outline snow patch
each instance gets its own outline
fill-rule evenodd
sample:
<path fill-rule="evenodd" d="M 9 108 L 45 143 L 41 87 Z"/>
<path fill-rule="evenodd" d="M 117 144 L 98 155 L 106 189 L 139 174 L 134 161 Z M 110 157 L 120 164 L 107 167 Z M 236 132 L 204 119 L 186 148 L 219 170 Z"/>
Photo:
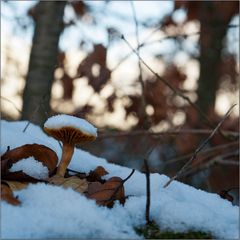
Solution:
<path fill-rule="evenodd" d="M 112 209 L 97 206 L 94 201 L 88 199 L 71 189 L 66 189 L 41 183 L 35 184 L 31 184 L 25 189 L 14 193 L 22 203 L 20 206 L 12 206 L 3 201 L 1 203 L 1 220 L 2 238 L 18 238 L 22 239 L 31 238 L 115 238 L 121 239 L 141 238 L 134 233 L 134 227 L 145 224 L 146 188 L 146 184 L 145 175 L 137 171 L 133 175 L 124 185 L 126 196 L 130 195 L 124 206 L 120 206 L 117 202 Z M 151 209 L 150 216 L 159 226 L 163 230 L 168 230 L 184 232 L 191 230 L 202 231 L 211 233 L 214 237 L 222 239 L 239 239 L 239 207 L 233 205 L 216 194 L 206 192 L 195 188 L 177 181 L 173 181 L 166 189 L 162 187 L 169 179 L 167 176 L 158 174 L 151 174 Z M 55 151 L 60 158 L 62 151 L 57 141 L 49 137 L 38 127 L 30 123 L 30 125 L 25 133 L 22 132 L 27 122 L 13 122 L 1 121 L 1 153 L 5 152 L 8 145 L 12 149 L 22 145 L 36 143 L 46 145 Z M 87 173 L 100 165 L 110 173 L 104 177 L 108 179 L 113 176 L 118 176 L 124 179 L 130 174 L 131 169 L 108 163 L 105 159 L 94 156 L 87 152 L 80 149 L 75 149 L 73 157 L 69 167 L 74 170 Z"/>
<path fill-rule="evenodd" d="M 22 171 L 28 175 L 37 179 L 47 179 L 49 175 L 48 168 L 45 166 L 40 162 L 34 159 L 34 157 L 30 157 L 23 159 L 13 164 L 11 168 L 8 170 L 11 172 Z"/>

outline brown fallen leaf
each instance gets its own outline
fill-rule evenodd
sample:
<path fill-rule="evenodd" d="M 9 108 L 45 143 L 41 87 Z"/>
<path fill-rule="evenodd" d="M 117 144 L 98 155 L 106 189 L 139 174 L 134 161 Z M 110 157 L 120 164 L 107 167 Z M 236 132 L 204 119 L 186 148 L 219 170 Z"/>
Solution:
<path fill-rule="evenodd" d="M 3 200 L 9 203 L 10 204 L 17 206 L 18 205 L 21 203 L 17 198 L 15 198 L 11 189 L 8 185 L 7 183 L 1 183 L 1 200 Z"/>
<path fill-rule="evenodd" d="M 97 204 L 99 205 L 106 206 L 111 208 L 113 205 L 115 200 L 119 200 L 121 204 L 125 204 L 125 196 L 124 191 L 123 180 L 119 177 L 112 177 L 102 185 L 100 182 L 95 182 L 89 183 L 88 192 L 87 190 L 86 196 L 91 199 L 95 199 Z"/>
<path fill-rule="evenodd" d="M 7 158 L 6 159 L 2 159 L 2 156 L 1 158 L 1 174 L 6 173 L 11 167 L 12 166 L 11 159 Z"/>
<path fill-rule="evenodd" d="M 55 152 L 51 149 L 43 145 L 37 144 L 27 144 L 20 147 L 7 151 L 6 153 L 1 156 L 1 166 L 4 166 L 1 170 L 2 179 L 12 180 L 23 181 L 37 181 L 39 180 L 32 177 L 21 171 L 13 172 L 9 172 L 9 168 L 15 163 L 25 158 L 32 157 L 36 160 L 40 162 L 49 169 L 49 175 L 50 177 L 53 173 L 56 167 L 58 160 L 58 158 Z"/>
<path fill-rule="evenodd" d="M 81 179 L 78 177 L 74 176 L 66 178 L 63 177 L 58 175 L 54 175 L 54 176 L 48 179 L 49 183 L 57 186 L 62 186 L 64 188 L 71 188 L 75 191 L 79 192 L 80 193 L 84 193 L 88 188 L 88 183 L 86 179 Z"/>
<path fill-rule="evenodd" d="M 223 191 L 220 191 L 219 196 L 220 194 L 220 197 L 229 201 L 233 203 L 234 199 L 232 195 L 229 194 L 229 191 L 225 190 L 221 190 Z"/>
<path fill-rule="evenodd" d="M 101 177 L 109 173 L 101 166 L 98 166 L 97 168 L 92 171 L 90 171 L 88 177 L 87 175 L 87 180 L 90 182 L 103 182 L 102 178 Z"/>
<path fill-rule="evenodd" d="M 25 188 L 29 185 L 29 182 L 25 182 L 13 181 L 4 180 L 5 183 L 9 186 L 12 191 L 16 191 L 21 190 Z"/>

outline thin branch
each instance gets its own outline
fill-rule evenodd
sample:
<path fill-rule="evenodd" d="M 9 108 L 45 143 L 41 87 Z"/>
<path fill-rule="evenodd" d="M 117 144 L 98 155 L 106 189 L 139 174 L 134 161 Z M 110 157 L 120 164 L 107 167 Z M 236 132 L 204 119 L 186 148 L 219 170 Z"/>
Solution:
<path fill-rule="evenodd" d="M 198 154 L 205 157 L 203 158 L 209 157 L 209 155 L 215 153 L 213 152 L 218 152 L 220 149 L 221 151 L 229 147 L 234 147 L 239 145 L 239 142 L 237 141 L 233 141 L 235 142 L 226 143 L 228 144 L 223 144 L 213 147 L 210 148 L 205 150 Z M 166 160 L 165 166 L 166 165 L 170 164 L 180 161 L 182 161 L 192 156 L 193 154 L 194 153 L 189 153 L 191 154 L 187 154 L 173 159 Z"/>
<path fill-rule="evenodd" d="M 46 96 L 46 94 L 44 94 L 41 99 L 39 103 L 35 108 L 30 118 L 30 119 L 23 130 L 23 133 L 26 131 L 29 126 L 31 122 L 30 120 L 33 120 L 35 117 L 35 115 L 39 110 L 42 106 L 42 104 Z"/>
<path fill-rule="evenodd" d="M 99 132 L 99 134 L 98 138 L 102 138 L 100 139 L 106 138 L 125 137 L 143 135 L 150 135 L 154 136 L 165 135 L 169 135 L 188 134 L 197 134 L 206 135 L 211 133 L 212 131 L 213 130 L 203 129 L 183 129 L 179 130 L 172 130 L 156 132 L 153 132 L 145 130 L 137 130 L 126 132 L 119 132 L 109 133 Z M 222 130 L 223 133 L 226 134 L 230 135 L 234 137 L 238 137 L 239 135 L 239 133 L 234 131 L 227 131 Z"/>
<path fill-rule="evenodd" d="M 104 202 L 113 201 L 114 199 L 114 198 L 125 182 L 134 174 L 135 170 L 136 169 L 132 169 L 131 174 L 130 172 L 129 176 L 122 180 L 120 184 L 115 190 L 109 199 L 105 200 L 101 200 Z"/>
<path fill-rule="evenodd" d="M 158 28 L 154 29 L 152 33 L 142 41 L 143 42 L 138 45 L 139 49 L 143 47 L 148 46 L 150 44 L 151 44 L 164 41 L 164 40 L 175 39 L 179 37 L 185 38 L 190 37 L 196 35 L 201 33 L 198 31 L 193 33 L 185 34 L 187 33 L 179 34 L 175 35 L 165 36 L 160 39 L 147 42 L 147 41 L 150 37 L 151 36 L 156 32 L 160 30 L 159 26 Z M 114 71 L 135 52 L 134 51 L 133 49 L 132 51 L 125 55 L 119 62 L 111 71 L 112 72 Z M 236 28 L 240 26 L 238 25 L 231 24 L 233 25 L 228 25 L 228 28 Z"/>
<path fill-rule="evenodd" d="M 21 114 L 22 114 L 22 111 L 15 105 L 16 104 L 7 98 L 2 96 L 1 95 L 1 99 L 2 99 L 12 104 L 17 111 Z"/>
<path fill-rule="evenodd" d="M 129 176 L 124 179 L 123 178 L 122 184 L 123 184 L 134 174 L 135 170 L 136 169 L 132 169 L 132 171 L 129 175 Z"/>
<path fill-rule="evenodd" d="M 144 163 L 146 172 L 145 171 L 146 181 L 146 210 L 145 215 L 147 224 L 150 224 L 151 223 L 150 218 L 150 208 L 151 200 L 150 183 L 150 175 L 148 163 L 147 159 L 144 159 Z"/>
<path fill-rule="evenodd" d="M 191 169 L 190 169 L 182 174 L 183 175 L 179 176 L 180 178 L 184 177 L 188 177 L 189 176 L 194 175 L 199 172 L 210 168 L 216 164 L 220 164 L 232 166 L 239 166 L 239 162 L 238 161 L 226 160 L 220 159 L 225 157 L 229 154 L 220 157 L 218 156 L 209 161 L 197 168 Z"/>
<path fill-rule="evenodd" d="M 149 129 L 150 125 L 149 127 L 150 120 L 146 112 L 146 103 L 145 92 L 144 90 L 145 88 L 143 80 L 143 73 L 142 75 L 143 70 L 142 69 L 141 60 L 138 58 L 139 77 L 139 80 L 141 88 L 141 98 L 142 112 L 144 120 L 143 128 L 145 129 Z M 137 44 L 137 51 L 139 57 L 140 54 L 140 48 L 139 31 L 138 22 L 134 5 L 133 1 L 130 1 L 133 14 L 133 16 L 135 24 L 135 32 Z"/>
<path fill-rule="evenodd" d="M 180 176 L 193 161 L 197 156 L 200 151 L 205 147 L 210 140 L 215 134 L 221 126 L 227 117 L 228 117 L 232 110 L 236 105 L 235 103 L 234 105 L 230 107 L 230 108 L 227 112 L 223 118 L 218 124 L 206 140 L 201 144 L 200 145 L 196 150 L 189 161 L 186 163 L 184 165 L 177 173 L 177 174 L 170 179 L 164 186 L 164 188 L 165 188 L 170 185 L 170 183 Z"/>
<path fill-rule="evenodd" d="M 201 116 L 206 122 L 210 126 L 212 127 L 212 125 L 205 113 L 203 113 L 201 109 L 193 102 L 191 101 L 189 97 L 184 95 L 180 90 L 176 88 L 172 85 L 165 79 L 162 77 L 151 68 L 142 58 L 138 53 L 131 45 L 126 39 L 123 34 L 121 37 L 132 50 L 139 58 L 145 67 L 161 81 L 170 89 L 177 95 L 179 96 L 188 102 Z"/>

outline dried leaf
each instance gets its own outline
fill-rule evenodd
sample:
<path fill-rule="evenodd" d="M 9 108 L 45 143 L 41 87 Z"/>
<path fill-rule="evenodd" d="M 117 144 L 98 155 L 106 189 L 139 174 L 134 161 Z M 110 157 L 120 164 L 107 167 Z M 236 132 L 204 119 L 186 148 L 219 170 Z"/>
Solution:
<path fill-rule="evenodd" d="M 86 4 L 82 1 L 74 1 L 70 3 L 72 4 L 71 5 L 74 10 L 75 14 L 79 17 L 82 17 L 86 12 L 88 8 Z"/>
<path fill-rule="evenodd" d="M 64 73 L 61 79 L 60 80 L 62 81 L 63 85 L 64 92 L 63 99 L 70 100 L 68 99 L 72 99 L 73 91 L 74 87 L 73 83 L 74 79 L 65 72 Z"/>
<path fill-rule="evenodd" d="M 77 77 L 87 77 L 89 81 L 89 83 L 96 92 L 98 92 L 108 80 L 110 78 L 111 72 L 107 67 L 106 62 L 107 53 L 107 49 L 102 45 L 100 44 L 96 44 L 98 45 L 94 45 L 94 49 L 92 53 L 91 53 L 82 61 L 78 67 L 77 72 Z M 95 69 L 96 71 L 93 70 Z"/>
<path fill-rule="evenodd" d="M 80 193 L 84 193 L 88 188 L 88 183 L 86 179 L 80 179 L 79 177 L 73 176 L 68 178 L 64 178 L 64 177 L 57 175 L 52 176 L 54 177 L 49 178 L 49 183 L 50 183 L 57 186 L 62 186 L 64 188 L 71 188 L 75 191 L 79 192 Z"/>
<path fill-rule="evenodd" d="M 225 199 L 231 202 L 235 201 L 234 200 L 233 196 L 229 194 L 229 192 L 225 190 L 222 190 L 219 194 L 221 198 Z"/>
<path fill-rule="evenodd" d="M 88 176 L 87 175 L 87 180 L 90 182 L 101 182 L 104 181 L 100 178 L 103 176 L 109 173 L 101 166 L 98 166 L 95 170 L 91 171 L 90 172 Z"/>
<path fill-rule="evenodd" d="M 29 183 L 27 182 L 11 181 L 4 180 L 4 182 L 8 184 L 8 185 L 12 191 L 16 191 L 21 190 L 27 187 Z"/>
<path fill-rule="evenodd" d="M 4 179 L 12 180 L 25 181 L 34 181 L 39 180 L 29 176 L 21 171 L 15 172 L 10 172 L 8 171 L 12 164 L 17 162 L 25 158 L 32 157 L 36 160 L 40 162 L 42 162 L 43 165 L 47 167 L 49 171 L 49 175 L 51 176 L 55 169 L 57 164 L 58 158 L 55 152 L 49 148 L 43 145 L 35 144 L 27 144 L 20 147 L 11 150 L 5 153 L 1 158 L 1 163 L 4 167 L 1 172 L 3 180 Z M 3 162 L 6 161 L 8 162 Z"/>
<path fill-rule="evenodd" d="M 111 208 L 113 205 L 115 200 L 119 200 L 121 204 L 125 204 L 125 199 L 124 188 L 122 183 L 122 179 L 118 177 L 112 177 L 107 181 L 103 184 L 102 184 L 98 182 L 89 183 L 88 191 L 86 195 L 87 197 L 91 199 L 95 199 L 97 204 L 99 205 L 106 206 Z"/>
<path fill-rule="evenodd" d="M 15 205 L 15 206 L 20 204 L 21 202 L 16 198 L 15 198 L 11 189 L 6 183 L 1 183 L 1 199 L 9 203 L 10 204 Z"/>
<path fill-rule="evenodd" d="M 10 159 L 8 158 L 6 159 L 1 159 L 1 172 L 2 176 L 4 172 L 5 174 L 8 170 L 9 169 L 11 168 L 12 164 Z"/>

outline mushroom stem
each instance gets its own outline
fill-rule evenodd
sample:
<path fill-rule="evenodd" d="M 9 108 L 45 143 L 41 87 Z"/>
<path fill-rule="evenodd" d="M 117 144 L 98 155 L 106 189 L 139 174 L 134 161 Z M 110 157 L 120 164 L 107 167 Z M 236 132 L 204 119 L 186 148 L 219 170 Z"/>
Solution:
<path fill-rule="evenodd" d="M 74 146 L 68 143 L 64 142 L 63 141 L 62 156 L 61 160 L 57 169 L 57 173 L 56 174 L 60 176 L 64 177 L 67 167 L 69 164 L 71 160 L 74 150 Z"/>

